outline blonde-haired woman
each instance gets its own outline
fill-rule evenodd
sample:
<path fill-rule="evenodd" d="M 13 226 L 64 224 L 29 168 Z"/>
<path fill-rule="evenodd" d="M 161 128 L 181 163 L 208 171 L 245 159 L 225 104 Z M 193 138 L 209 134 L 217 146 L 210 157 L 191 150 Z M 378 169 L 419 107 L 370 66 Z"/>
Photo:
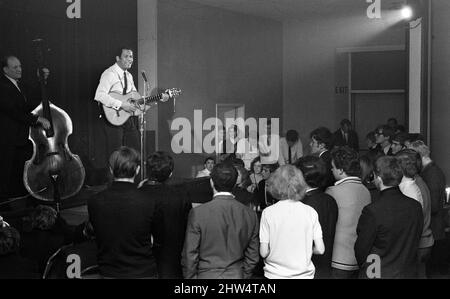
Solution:
<path fill-rule="evenodd" d="M 265 262 L 264 271 L 265 277 L 271 279 L 285 279 L 314 278 L 315 268 L 311 260 L 312 254 L 324 254 L 325 248 L 322 237 L 322 232 L 317 213 L 313 208 L 302 203 L 306 190 L 306 183 L 301 171 L 294 166 L 288 165 L 279 168 L 270 178 L 268 182 L 268 189 L 271 195 L 280 200 L 275 204 L 268 207 L 263 211 L 260 226 L 260 253 Z"/>

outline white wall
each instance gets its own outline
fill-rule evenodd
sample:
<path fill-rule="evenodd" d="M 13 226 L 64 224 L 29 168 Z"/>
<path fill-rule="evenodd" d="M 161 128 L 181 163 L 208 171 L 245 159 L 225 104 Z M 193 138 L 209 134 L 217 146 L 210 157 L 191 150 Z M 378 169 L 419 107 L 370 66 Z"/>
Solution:
<path fill-rule="evenodd" d="M 284 22 L 284 52 L 283 73 L 284 77 L 283 125 L 283 130 L 298 129 L 306 149 L 309 141 L 309 132 L 319 126 L 326 126 L 333 130 L 337 129 L 341 118 L 348 118 L 348 100 L 337 102 L 334 95 L 336 82 L 335 73 L 335 66 L 336 48 L 385 45 L 400 45 L 405 43 L 405 30 L 403 24 L 393 24 L 385 13 L 380 21 L 368 19 L 364 10 L 359 9 L 353 12 L 345 11 L 332 16 L 307 20 Z"/>

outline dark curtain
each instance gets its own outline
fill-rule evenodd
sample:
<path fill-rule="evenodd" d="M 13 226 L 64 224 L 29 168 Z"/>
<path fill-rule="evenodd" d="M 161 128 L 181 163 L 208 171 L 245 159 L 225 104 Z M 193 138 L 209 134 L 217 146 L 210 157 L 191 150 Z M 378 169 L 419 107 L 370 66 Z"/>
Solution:
<path fill-rule="evenodd" d="M 114 63 L 117 49 L 124 45 L 133 48 L 137 53 L 137 0 L 81 0 L 81 19 L 69 19 L 65 13 L 70 4 L 63 0 L 0 0 L 0 51 L 3 55 L 8 54 L 16 55 L 21 60 L 23 69 L 23 80 L 29 83 L 36 82 L 36 60 L 33 40 L 39 38 L 44 40 L 45 57 L 45 63 L 51 71 L 49 83 L 50 101 L 67 112 L 73 121 L 73 133 L 69 139 L 69 146 L 72 152 L 80 156 L 86 169 L 88 184 L 95 184 L 102 179 L 94 174 L 104 171 L 106 158 L 104 137 L 101 128 L 101 121 L 98 117 L 99 107 L 93 99 L 101 73 L 108 67 Z M 138 68 L 134 67 L 131 71 L 136 78 Z M 135 67 L 137 64 L 137 58 L 135 53 Z"/>

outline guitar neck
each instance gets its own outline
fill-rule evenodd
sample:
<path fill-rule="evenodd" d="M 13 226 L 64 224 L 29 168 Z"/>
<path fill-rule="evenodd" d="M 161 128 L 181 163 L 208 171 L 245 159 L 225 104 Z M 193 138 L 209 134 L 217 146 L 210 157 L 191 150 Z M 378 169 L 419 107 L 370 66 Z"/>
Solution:
<path fill-rule="evenodd" d="M 149 96 L 144 99 L 141 100 L 143 101 L 139 101 L 140 106 L 141 105 L 145 103 L 145 105 L 148 105 L 150 103 L 156 102 L 161 100 L 163 96 L 163 93 L 161 93 L 153 96 Z"/>

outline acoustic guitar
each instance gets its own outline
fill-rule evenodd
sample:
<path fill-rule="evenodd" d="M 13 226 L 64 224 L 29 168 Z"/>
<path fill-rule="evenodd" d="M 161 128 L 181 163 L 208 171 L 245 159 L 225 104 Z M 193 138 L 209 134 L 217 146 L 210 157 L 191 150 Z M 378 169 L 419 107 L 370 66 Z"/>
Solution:
<path fill-rule="evenodd" d="M 180 89 L 172 88 L 174 89 L 169 89 L 162 93 L 144 98 L 137 92 L 131 92 L 125 95 L 113 92 L 109 93 L 111 97 L 122 102 L 127 102 L 134 105 L 137 109 L 134 113 L 130 113 L 123 110 L 122 109 L 118 110 L 103 105 L 104 114 L 106 118 L 112 125 L 119 126 L 123 125 L 131 116 L 136 116 L 140 115 L 145 111 L 150 108 L 150 103 L 165 102 L 169 99 L 164 97 L 166 93 L 170 98 L 174 98 L 182 94 Z"/>

